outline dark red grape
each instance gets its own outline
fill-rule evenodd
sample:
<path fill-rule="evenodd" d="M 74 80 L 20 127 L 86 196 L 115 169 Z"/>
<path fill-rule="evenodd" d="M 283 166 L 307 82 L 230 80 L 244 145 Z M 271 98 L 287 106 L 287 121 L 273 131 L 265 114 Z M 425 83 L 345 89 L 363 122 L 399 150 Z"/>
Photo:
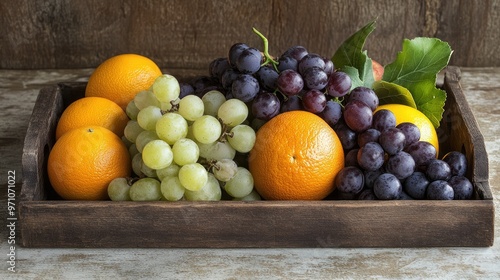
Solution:
<path fill-rule="evenodd" d="M 328 76 L 334 73 L 335 69 L 333 62 L 329 59 L 325 58 L 323 58 L 325 62 L 324 72 L 325 70 L 325 72 Z"/>
<path fill-rule="evenodd" d="M 302 76 L 297 72 L 293 70 L 289 69 L 280 73 L 277 80 L 277 85 L 280 91 L 284 94 L 288 96 L 296 95 L 300 93 L 304 86 L 304 82 Z"/>
<path fill-rule="evenodd" d="M 340 71 L 336 71 L 329 76 L 328 81 L 326 88 L 329 95 L 333 97 L 341 97 L 346 95 L 350 90 L 352 85 L 352 81 L 350 77 L 350 76 L 345 73 Z"/>
<path fill-rule="evenodd" d="M 371 89 L 367 87 L 360 86 L 355 88 L 350 92 L 348 101 L 357 100 L 358 100 L 364 103 L 370 107 L 373 112 L 379 105 L 379 101 L 378 97 L 375 92 Z"/>
<path fill-rule="evenodd" d="M 371 127 L 373 114 L 371 109 L 364 103 L 358 100 L 350 100 L 344 108 L 343 116 L 346 123 L 353 131 L 358 132 L 362 132 Z"/>
<path fill-rule="evenodd" d="M 308 54 L 308 52 L 306 48 L 302 46 L 292 46 L 283 53 L 282 56 L 288 56 L 294 58 L 297 62 L 301 60 L 302 58 Z"/>
<path fill-rule="evenodd" d="M 326 99 L 325 95 L 321 91 L 314 89 L 307 91 L 302 97 L 302 101 L 304 109 L 310 112 L 314 113 L 318 113 L 322 112 L 326 105 Z"/>

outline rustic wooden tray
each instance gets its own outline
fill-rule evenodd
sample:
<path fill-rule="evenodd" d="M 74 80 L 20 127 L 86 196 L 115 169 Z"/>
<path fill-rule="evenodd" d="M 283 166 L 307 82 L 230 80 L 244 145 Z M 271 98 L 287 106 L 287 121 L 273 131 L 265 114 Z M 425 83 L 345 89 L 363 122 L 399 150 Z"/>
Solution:
<path fill-rule="evenodd" d="M 468 173 L 475 188 L 475 199 L 464 201 L 441 201 L 419 200 L 389 201 L 348 201 L 326 200 L 322 201 L 188 202 L 123 202 L 101 201 L 65 201 L 57 199 L 47 179 L 46 162 L 50 150 L 54 143 L 54 133 L 57 121 L 63 110 L 70 102 L 83 96 L 85 83 L 64 84 L 42 89 L 36 102 L 26 136 L 23 154 L 23 183 L 20 199 L 19 221 L 21 230 L 22 245 L 26 247 L 202 247 L 217 248 L 240 247 L 441 247 L 446 246 L 485 247 L 494 245 L 494 206 L 488 180 L 488 160 L 482 136 L 460 86 L 460 70 L 456 67 L 447 67 L 443 87 L 448 93 L 444 117 L 439 132 L 442 152 L 457 150 L 465 152 L 470 163 Z"/>

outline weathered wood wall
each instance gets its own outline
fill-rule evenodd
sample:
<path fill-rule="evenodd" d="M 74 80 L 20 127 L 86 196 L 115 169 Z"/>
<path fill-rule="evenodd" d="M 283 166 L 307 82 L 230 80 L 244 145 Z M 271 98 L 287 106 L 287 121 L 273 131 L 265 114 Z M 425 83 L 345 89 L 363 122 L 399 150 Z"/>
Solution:
<path fill-rule="evenodd" d="M 85 0 L 81 1 L 63 0 L 28 0 L 10 1 L 0 1 L 0 69 L 59 68 L 78 68 L 95 67 L 106 58 L 119 53 L 133 52 L 148 56 L 164 68 L 205 68 L 212 59 L 225 55 L 233 43 L 242 41 L 256 47 L 262 46 L 257 36 L 252 33 L 252 27 L 256 27 L 269 38 L 271 52 L 278 55 L 288 47 L 297 44 L 305 45 L 310 51 L 330 56 L 343 40 L 364 24 L 377 17 L 377 27 L 366 44 L 369 56 L 385 64 L 391 62 L 401 47 L 402 39 L 420 36 L 433 36 L 449 42 L 454 51 L 450 64 L 461 66 L 500 66 L 500 0 L 376 0 L 372 1 L 338 0 L 334 1 L 318 0 L 245 0 L 241 1 L 223 0 L 218 1 L 188 0 L 152 0 L 146 1 L 124 0 Z"/>

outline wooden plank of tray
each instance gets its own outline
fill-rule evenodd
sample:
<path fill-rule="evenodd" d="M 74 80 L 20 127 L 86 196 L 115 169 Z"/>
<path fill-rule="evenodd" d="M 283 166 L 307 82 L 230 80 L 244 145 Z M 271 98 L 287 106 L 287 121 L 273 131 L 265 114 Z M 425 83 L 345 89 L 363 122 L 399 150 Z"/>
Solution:
<path fill-rule="evenodd" d="M 273 247 L 415 247 L 466 246 L 484 247 L 493 245 L 494 206 L 488 180 L 487 157 L 484 147 L 484 142 L 466 102 L 459 84 L 460 70 L 451 66 L 445 76 L 444 87 L 448 93 L 448 98 L 442 132 L 453 137 L 443 137 L 443 150 L 456 149 L 464 151 L 470 163 L 468 174 L 472 179 L 475 189 L 475 199 L 466 201 L 435 201 L 425 200 L 403 201 L 268 201 L 246 202 L 225 201 L 215 202 L 123 202 L 101 201 L 69 201 L 55 200 L 45 170 L 46 159 L 54 140 L 54 131 L 58 116 L 71 101 L 83 96 L 85 84 L 65 84 L 42 90 L 33 112 L 32 119 L 27 132 L 23 160 L 24 181 L 20 197 L 20 221 L 22 245 L 29 247 Z"/>

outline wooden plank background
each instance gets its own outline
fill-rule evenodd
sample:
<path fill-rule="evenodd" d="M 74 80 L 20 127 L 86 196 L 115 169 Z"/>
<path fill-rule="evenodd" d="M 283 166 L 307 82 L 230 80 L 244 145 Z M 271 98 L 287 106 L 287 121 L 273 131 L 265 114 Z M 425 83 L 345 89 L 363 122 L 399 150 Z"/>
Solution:
<path fill-rule="evenodd" d="M 146 1 L 124 0 L 84 0 L 80 1 L 62 0 L 20 0 L 18 1 L 0 1 L 0 69 L 77 68 L 95 67 L 106 58 L 121 53 L 133 52 L 148 56 L 163 68 L 206 68 L 212 59 L 225 55 L 232 43 L 243 42 L 261 49 L 262 43 L 252 32 L 252 27 L 256 27 L 269 38 L 271 53 L 278 55 L 290 46 L 299 44 L 308 48 L 310 52 L 331 56 L 341 42 L 356 30 L 377 17 L 377 28 L 369 38 L 366 46 L 369 56 L 383 64 L 390 63 L 401 48 L 402 39 L 420 36 L 433 36 L 449 42 L 454 51 L 450 64 L 461 66 L 500 66 L 500 0 L 474 0 L 470 1 L 450 0 L 338 0 L 334 1 L 318 0 L 244 0 L 240 1 L 224 0 L 217 1 L 189 0 L 152 0 Z"/>

